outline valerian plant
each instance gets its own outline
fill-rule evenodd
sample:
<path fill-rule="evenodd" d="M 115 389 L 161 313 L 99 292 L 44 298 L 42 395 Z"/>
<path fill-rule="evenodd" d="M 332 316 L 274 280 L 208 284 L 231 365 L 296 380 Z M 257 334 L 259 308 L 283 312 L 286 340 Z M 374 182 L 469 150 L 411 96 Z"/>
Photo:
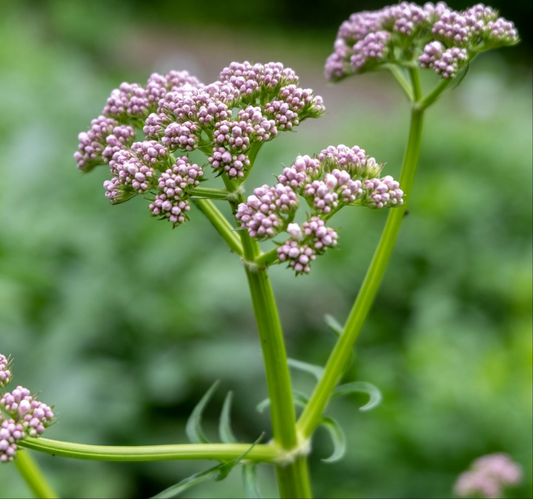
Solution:
<path fill-rule="evenodd" d="M 156 497 L 174 497 L 185 489 L 208 478 L 223 479 L 236 465 L 242 465 L 244 485 L 248 497 L 260 497 L 254 470 L 258 464 L 275 466 L 281 498 L 312 497 L 307 460 L 316 428 L 323 425 L 332 436 L 336 452 L 326 461 L 340 460 L 346 447 L 339 423 L 324 414 L 331 399 L 361 390 L 371 397 L 364 411 L 380 403 L 380 391 L 368 382 L 354 381 L 338 386 L 351 359 L 352 350 L 380 285 L 410 198 L 419 155 L 424 113 L 453 82 L 460 83 L 472 59 L 482 51 L 518 43 L 516 28 L 491 8 L 480 4 L 458 13 L 443 3 L 419 5 L 405 2 L 373 12 L 355 13 L 341 25 L 325 70 L 326 79 L 336 82 L 354 74 L 381 70 L 390 71 L 411 104 L 411 123 L 399 182 L 381 172 L 384 165 L 356 145 L 327 146 L 297 157 L 277 175 L 273 183 L 249 189 L 247 180 L 263 145 L 307 119 L 321 118 L 325 110 L 321 97 L 300 86 L 298 75 L 280 63 L 255 64 L 234 62 L 222 70 L 217 81 L 205 85 L 186 71 L 171 71 L 166 75 L 152 74 L 145 85 L 125 83 L 111 93 L 101 115 L 92 121 L 89 131 L 79 134 L 79 149 L 75 155 L 78 169 L 86 173 L 100 165 L 108 165 L 110 178 L 104 182 L 104 191 L 111 204 L 123 203 L 135 197 L 145 198 L 148 213 L 176 228 L 188 221 L 194 205 L 209 221 L 240 262 L 247 277 L 263 354 L 269 395 L 260 408 L 270 407 L 273 440 L 265 443 L 237 443 L 230 425 L 231 393 L 222 407 L 219 443 L 210 443 L 201 429 L 201 415 L 216 388 L 216 384 L 205 394 L 191 415 L 186 428 L 191 444 L 132 447 L 103 447 L 37 438 L 54 419 L 52 409 L 19 386 L 11 392 L 3 391 L 11 379 L 10 361 L 0 354 L 0 461 L 15 463 L 38 497 L 56 496 L 24 447 L 58 456 L 105 461 L 213 460 L 221 463 L 166 489 Z M 308 274 L 318 257 L 337 245 L 340 238 L 333 218 L 338 211 L 355 207 L 392 208 L 379 243 L 350 314 L 343 326 L 330 316 L 325 320 L 339 338 L 324 368 L 287 358 L 280 320 L 267 268 L 281 263 L 297 275 Z M 292 390 L 289 366 L 315 375 L 317 383 L 310 396 Z M 419 80 L 419 69 L 432 69 L 441 79 L 425 94 Z M 229 221 L 213 202 L 228 202 L 235 218 Z M 209 176 L 221 177 L 225 189 L 205 186 Z M 199 150 L 206 156 L 203 164 L 195 163 L 188 154 Z M 262 252 L 261 242 L 273 239 L 276 248 Z M 462 493 L 473 488 L 464 484 L 458 487 Z M 294 406 L 304 408 L 297 420 Z"/>

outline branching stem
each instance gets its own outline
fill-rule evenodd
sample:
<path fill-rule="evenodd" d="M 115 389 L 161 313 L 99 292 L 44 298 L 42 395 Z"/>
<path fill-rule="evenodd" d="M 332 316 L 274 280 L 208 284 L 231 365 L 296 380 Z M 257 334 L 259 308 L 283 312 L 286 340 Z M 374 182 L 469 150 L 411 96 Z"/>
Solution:
<path fill-rule="evenodd" d="M 80 459 L 103 461 L 130 462 L 166 461 L 171 460 L 217 460 L 221 461 L 235 459 L 250 449 L 251 444 L 187 444 L 144 446 L 105 446 L 89 445 L 38 438 L 37 439 L 29 437 L 21 440 L 20 445 L 28 448 L 57 456 Z M 246 459 L 257 462 L 271 462 L 280 458 L 280 451 L 273 445 L 256 444 L 247 454 Z M 37 497 L 56 497 L 43 495 Z M 27 457 L 24 451 L 20 455 Z M 18 463 L 21 456 L 17 456 Z"/>
<path fill-rule="evenodd" d="M 411 192 L 419 156 L 423 118 L 423 111 L 414 103 L 412 110 L 409 137 L 400 179 L 400 184 L 406 195 L 405 202 L 402 206 L 391 210 L 379 243 L 356 300 L 350 313 L 343 332 L 333 350 L 326 365 L 324 375 L 317 385 L 298 422 L 298 430 L 305 437 L 310 437 L 319 423 L 321 418 L 335 387 L 343 374 L 347 362 L 379 288 L 392 252 L 407 206 Z M 415 96 L 420 96 L 420 88 L 418 80 L 418 74 L 415 70 L 410 72 Z"/>

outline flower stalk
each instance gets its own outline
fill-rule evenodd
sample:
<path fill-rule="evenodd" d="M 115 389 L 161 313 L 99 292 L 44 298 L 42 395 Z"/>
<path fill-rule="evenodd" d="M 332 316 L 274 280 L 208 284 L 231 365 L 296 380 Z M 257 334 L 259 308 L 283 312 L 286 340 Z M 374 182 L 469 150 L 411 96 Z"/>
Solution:
<path fill-rule="evenodd" d="M 304 437 L 310 437 L 318 425 L 330 399 L 335 387 L 342 377 L 346 365 L 351 355 L 353 347 L 359 335 L 378 290 L 386 270 L 407 206 L 412 189 L 418 161 L 421 141 L 423 118 L 423 110 L 418 109 L 415 102 L 412 107 L 410 128 L 408 141 L 401 172 L 400 183 L 405 193 L 404 204 L 396 209 L 390 211 L 380 240 L 364 280 L 348 318 L 342 334 L 338 340 L 327 362 L 323 376 L 316 387 L 298 422 L 298 429 Z M 416 89 L 413 94 L 419 95 Z M 419 81 L 414 77 L 414 82 Z"/>
<path fill-rule="evenodd" d="M 21 442 L 20 446 L 56 456 L 78 459 L 102 461 L 131 462 L 165 461 L 176 460 L 218 460 L 222 461 L 235 459 L 249 450 L 245 459 L 256 462 L 271 462 L 279 458 L 281 453 L 274 445 L 257 444 L 250 450 L 251 444 L 187 444 L 144 446 L 100 446 L 58 441 L 41 438 L 26 438 Z"/>

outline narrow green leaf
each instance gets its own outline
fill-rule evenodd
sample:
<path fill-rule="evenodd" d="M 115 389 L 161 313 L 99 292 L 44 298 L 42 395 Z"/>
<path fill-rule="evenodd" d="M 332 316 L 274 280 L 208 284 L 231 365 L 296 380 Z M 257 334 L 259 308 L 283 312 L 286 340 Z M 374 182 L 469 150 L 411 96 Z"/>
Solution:
<path fill-rule="evenodd" d="M 370 398 L 368 402 L 358 410 L 362 411 L 368 411 L 374 408 L 380 404 L 382 400 L 382 395 L 379 389 L 374 385 L 370 383 L 359 381 L 337 386 L 332 394 L 332 398 L 344 396 L 356 392 L 360 392 L 368 394 Z"/>
<path fill-rule="evenodd" d="M 295 390 L 294 389 L 292 393 L 293 395 L 294 404 L 301 407 L 305 408 L 309 400 L 309 399 L 306 395 L 299 391 Z"/>
<path fill-rule="evenodd" d="M 262 401 L 256 406 L 256 410 L 261 413 L 270 405 L 270 398 L 267 398 Z"/>
<path fill-rule="evenodd" d="M 320 366 L 315 365 L 293 359 L 289 358 L 288 361 L 288 365 L 293 368 L 298 370 L 304 372 L 311 374 L 319 381 L 322 377 L 324 372 L 324 368 Z"/>
<path fill-rule="evenodd" d="M 201 425 L 202 415 L 205 408 L 219 384 L 218 379 L 205 394 L 193 410 L 186 424 L 186 433 L 191 443 L 210 443 L 203 432 Z"/>
<path fill-rule="evenodd" d="M 346 441 L 344 433 L 342 429 L 338 423 L 334 419 L 327 417 L 323 417 L 321 421 L 320 425 L 325 427 L 328 431 L 331 437 L 334 447 L 334 452 L 330 457 L 326 459 L 322 459 L 322 461 L 328 463 L 332 463 L 340 460 L 344 456 L 346 449 Z"/>
<path fill-rule="evenodd" d="M 193 475 L 166 489 L 155 496 L 151 499 L 166 499 L 178 497 L 181 492 L 218 474 L 220 469 L 221 465 L 217 466 L 202 472 Z"/>
<path fill-rule="evenodd" d="M 222 410 L 219 423 L 219 434 L 220 438 L 223 443 L 236 443 L 237 441 L 235 437 L 231 428 L 231 406 L 233 397 L 233 393 L 229 391 L 225 399 Z"/>
<path fill-rule="evenodd" d="M 246 496 L 247 498 L 252 499 L 256 499 L 261 497 L 260 493 L 259 486 L 256 474 L 256 464 L 254 463 L 244 464 L 242 470 L 242 475 Z"/>
<path fill-rule="evenodd" d="M 293 390 L 293 399 L 294 405 L 299 406 L 305 408 L 309 400 L 307 396 L 301 392 Z M 270 405 L 270 398 L 267 398 L 262 401 L 256 406 L 256 410 L 261 413 Z"/>
<path fill-rule="evenodd" d="M 335 317 L 329 314 L 324 315 L 324 319 L 326 323 L 330 330 L 338 336 L 340 337 L 342 335 L 343 331 L 343 326 L 339 323 Z"/>
<path fill-rule="evenodd" d="M 263 439 L 264 433 L 262 433 L 258 439 L 247 449 L 244 453 L 233 460 L 226 463 L 221 464 L 218 474 L 215 478 L 215 480 L 220 481 L 226 478 L 230 472 L 240 461 L 244 459 L 247 455 L 254 447 L 256 445 Z"/>

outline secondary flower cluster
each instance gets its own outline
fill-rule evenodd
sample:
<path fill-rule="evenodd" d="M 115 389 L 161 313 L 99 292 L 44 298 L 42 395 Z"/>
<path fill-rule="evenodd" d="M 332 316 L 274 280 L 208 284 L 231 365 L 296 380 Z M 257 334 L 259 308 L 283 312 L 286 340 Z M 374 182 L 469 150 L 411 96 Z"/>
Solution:
<path fill-rule="evenodd" d="M 0 393 L 0 462 L 8 462 L 14 459 L 20 440 L 28 436 L 37 437 L 53 422 L 54 416 L 52 408 L 36 399 L 36 397 L 31 395 L 29 390 L 21 386 L 17 386 L 13 391 Z M 12 374 L 9 369 L 9 363 L 5 356 L 0 353 L 0 388 L 2 389 L 10 382 Z"/>
<path fill-rule="evenodd" d="M 422 6 L 409 2 L 402 2 L 396 5 L 385 7 L 377 11 L 365 11 L 353 14 L 340 26 L 334 46 L 334 52 L 328 57 L 325 67 L 325 75 L 327 79 L 335 81 L 351 74 L 363 72 L 374 69 L 385 63 L 409 63 L 417 60 L 421 68 L 430 68 L 444 78 L 451 78 L 479 52 L 497 47 L 513 45 L 518 42 L 518 34 L 513 23 L 499 16 L 496 10 L 480 3 L 462 12 L 454 11 L 443 2 L 427 3 Z"/>
<path fill-rule="evenodd" d="M 472 463 L 470 470 L 465 472 L 460 475 L 455 485 L 455 492 L 458 497 L 473 497 L 496 498 L 501 497 L 503 487 L 515 486 L 521 481 L 522 475 L 522 468 L 510 458 L 507 454 L 501 453 L 496 453 L 480 457 Z"/>
<path fill-rule="evenodd" d="M 109 164 L 112 178 L 104 183 L 105 195 L 113 204 L 125 201 L 138 194 L 151 194 L 155 198 L 150 205 L 151 214 L 168 219 L 176 226 L 185 220 L 191 191 L 203 177 L 203 168 L 189 162 L 187 156 L 175 160 L 173 152 L 185 154 L 198 148 L 207 155 L 209 163 L 216 173 L 231 181 L 242 181 L 261 145 L 277 136 L 279 132 L 294 129 L 303 119 L 320 117 L 324 111 L 322 99 L 310 90 L 298 87 L 299 79 L 293 71 L 279 63 L 256 64 L 234 62 L 224 69 L 217 81 L 205 86 L 186 71 L 172 71 L 165 75 L 152 74 L 145 85 L 124 83 L 110 94 L 101 116 L 91 121 L 91 129 L 79 135 L 79 150 L 74 154 L 79 170 L 89 171 L 99 164 Z M 135 142 L 137 133 L 142 130 L 144 138 Z"/>
<path fill-rule="evenodd" d="M 403 204 L 403 192 L 396 181 L 390 176 L 379 178 L 382 167 L 362 149 L 356 146 L 350 148 L 344 145 L 323 149 L 318 157 L 298 156 L 292 165 L 285 168 L 277 178 L 278 183 L 274 186 L 264 185 L 255 189 L 246 202 L 239 205 L 236 216 L 242 228 L 247 230 L 251 237 L 258 239 L 273 238 L 285 230 L 291 237 L 277 248 L 279 261 L 286 262 L 298 274 L 309 273 L 311 261 L 337 243 L 337 232 L 324 224 L 331 216 L 343 207 L 349 205 L 359 205 L 374 208 L 394 207 Z M 305 200 L 310 211 L 306 222 L 301 226 L 293 222 L 299 203 L 300 196 Z"/>

